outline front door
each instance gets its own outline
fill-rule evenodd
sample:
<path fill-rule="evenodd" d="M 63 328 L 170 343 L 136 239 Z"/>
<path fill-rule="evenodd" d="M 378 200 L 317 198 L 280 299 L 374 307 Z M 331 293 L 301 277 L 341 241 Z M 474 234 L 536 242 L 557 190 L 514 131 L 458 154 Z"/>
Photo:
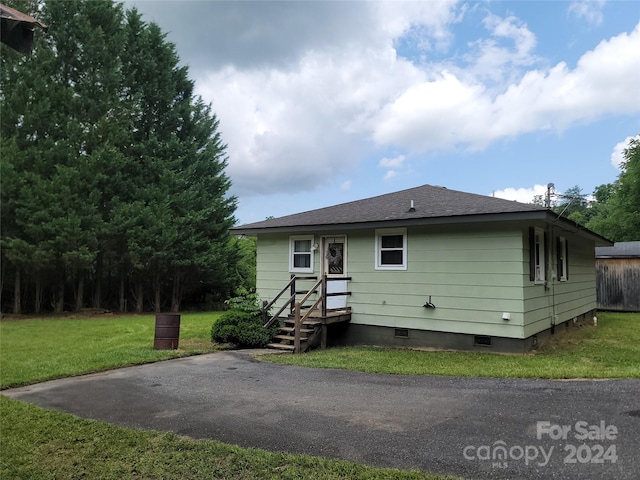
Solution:
<path fill-rule="evenodd" d="M 347 273 L 346 269 L 347 265 L 346 258 L 346 236 L 327 236 L 323 238 L 323 273 L 326 273 L 329 278 L 338 278 L 339 280 L 331 280 L 327 282 L 327 293 L 347 292 L 347 281 L 339 278 L 346 277 Z M 327 297 L 327 309 L 338 309 L 347 307 L 347 298 L 345 294 L 342 296 L 333 296 Z"/>

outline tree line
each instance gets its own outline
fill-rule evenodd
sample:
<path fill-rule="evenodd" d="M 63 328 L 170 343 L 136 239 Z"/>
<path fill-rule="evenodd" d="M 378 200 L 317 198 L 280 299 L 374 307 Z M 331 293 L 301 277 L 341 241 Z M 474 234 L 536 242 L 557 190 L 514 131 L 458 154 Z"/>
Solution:
<path fill-rule="evenodd" d="M 0 81 L 1 119 L 1 275 L 2 311 L 14 313 L 74 310 L 90 307 L 124 311 L 167 311 L 223 300 L 239 286 L 251 281 L 251 246 L 229 236 L 228 230 L 235 222 L 236 199 L 229 194 L 230 181 L 225 172 L 227 159 L 217 119 L 210 107 L 194 94 L 194 83 L 158 25 L 144 22 L 139 12 L 109 0 L 15 0 L 8 5 L 48 24 L 48 33 L 37 32 L 32 54 L 25 57 L 2 44 Z"/>
<path fill-rule="evenodd" d="M 620 167 L 621 171 L 617 179 L 613 183 L 598 185 L 591 196 L 585 195 L 579 186 L 571 187 L 552 201 L 550 206 L 554 212 L 564 216 L 615 242 L 634 241 L 640 241 L 640 134 L 632 139 L 623 154 L 624 160 Z M 544 195 L 539 195 L 533 198 L 533 204 L 545 205 L 546 200 Z"/>

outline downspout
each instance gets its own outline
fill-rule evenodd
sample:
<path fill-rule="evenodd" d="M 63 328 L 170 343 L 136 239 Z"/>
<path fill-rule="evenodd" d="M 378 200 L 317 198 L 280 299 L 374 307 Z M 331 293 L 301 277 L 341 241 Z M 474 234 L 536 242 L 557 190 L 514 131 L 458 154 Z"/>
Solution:
<path fill-rule="evenodd" d="M 326 291 L 327 285 L 326 278 L 327 272 L 326 247 L 327 239 L 325 235 L 321 235 L 320 240 L 320 273 L 322 281 L 320 294 L 323 298 L 320 307 L 322 315 L 326 315 L 326 308 L 327 302 Z"/>
<path fill-rule="evenodd" d="M 319 251 L 320 259 L 320 273 L 323 277 L 326 273 L 326 259 L 325 255 L 326 249 L 326 237 L 322 235 L 320 237 L 320 253 Z"/>
<path fill-rule="evenodd" d="M 555 276 L 558 274 L 555 271 L 553 259 L 554 233 L 554 228 L 552 225 L 549 229 L 548 262 L 546 269 L 549 274 L 548 278 L 550 283 L 551 297 L 550 313 L 551 315 L 550 320 L 551 334 L 555 333 L 555 328 L 557 315 L 556 315 L 555 292 Z"/>

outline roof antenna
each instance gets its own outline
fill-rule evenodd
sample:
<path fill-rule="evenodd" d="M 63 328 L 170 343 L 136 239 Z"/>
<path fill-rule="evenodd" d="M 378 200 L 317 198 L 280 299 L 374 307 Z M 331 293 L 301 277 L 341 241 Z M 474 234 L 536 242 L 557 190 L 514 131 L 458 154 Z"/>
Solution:
<path fill-rule="evenodd" d="M 547 185 L 547 190 L 545 198 L 545 207 L 547 208 L 551 208 L 551 196 L 554 195 L 554 190 L 555 186 L 552 182 Z"/>
<path fill-rule="evenodd" d="M 415 212 L 416 210 L 414 206 L 414 200 L 411 200 L 410 204 L 410 208 L 409 208 L 408 212 Z"/>

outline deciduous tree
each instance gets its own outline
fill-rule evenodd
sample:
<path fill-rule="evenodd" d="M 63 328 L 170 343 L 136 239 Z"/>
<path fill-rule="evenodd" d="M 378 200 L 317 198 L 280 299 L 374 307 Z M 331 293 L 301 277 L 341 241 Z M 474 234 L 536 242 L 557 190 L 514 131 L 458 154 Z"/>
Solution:
<path fill-rule="evenodd" d="M 630 143 L 628 147 L 624 152 L 624 161 L 621 167 L 621 172 L 615 183 L 607 185 L 602 185 L 596 189 L 595 195 L 597 203 L 597 210 L 592 218 L 587 222 L 587 227 L 614 241 L 635 241 L 640 240 L 640 136 L 636 136 Z"/>

